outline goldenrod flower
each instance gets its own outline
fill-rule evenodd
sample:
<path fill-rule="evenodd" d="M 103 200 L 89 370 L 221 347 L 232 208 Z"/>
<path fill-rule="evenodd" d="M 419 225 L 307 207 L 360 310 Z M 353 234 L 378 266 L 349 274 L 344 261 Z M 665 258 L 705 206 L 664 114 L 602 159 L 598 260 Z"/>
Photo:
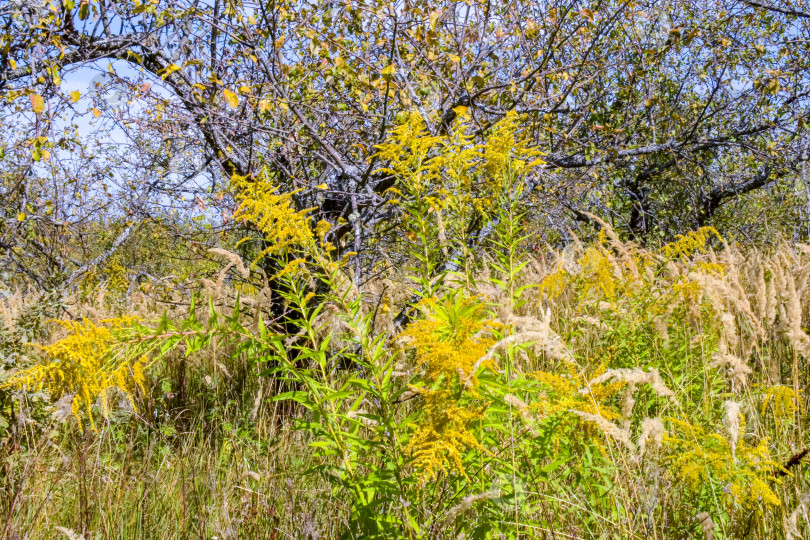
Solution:
<path fill-rule="evenodd" d="M 71 332 L 68 336 L 51 345 L 45 346 L 36 345 L 50 358 L 50 362 L 17 372 L 4 382 L 0 388 L 15 388 L 29 390 L 47 390 L 53 398 L 57 399 L 70 394 L 74 395 L 71 407 L 74 415 L 81 420 L 81 411 L 85 411 L 92 429 L 96 428 L 91 409 L 96 399 L 100 401 L 102 415 L 106 417 L 109 413 L 107 399 L 110 391 L 115 388 L 123 392 L 135 408 L 134 393 L 139 387 L 144 392 L 144 368 L 148 362 L 146 356 L 134 361 L 117 362 L 113 354 L 113 346 L 117 340 L 115 331 L 133 324 L 135 318 L 123 317 L 100 322 L 107 326 L 97 325 L 86 319 L 79 321 L 55 321 Z"/>

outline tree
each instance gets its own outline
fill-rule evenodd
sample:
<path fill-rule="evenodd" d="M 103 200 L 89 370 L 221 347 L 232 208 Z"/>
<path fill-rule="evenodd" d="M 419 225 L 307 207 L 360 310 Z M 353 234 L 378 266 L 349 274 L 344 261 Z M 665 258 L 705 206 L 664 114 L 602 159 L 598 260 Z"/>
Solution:
<path fill-rule="evenodd" d="M 516 110 L 528 143 L 545 151 L 547 163 L 521 197 L 554 214 L 560 231 L 573 219 L 585 219 L 585 209 L 606 215 L 640 240 L 657 230 L 668 236 L 711 220 L 721 206 L 745 193 L 768 187 L 777 178 L 792 176 L 805 155 L 808 96 L 808 20 L 799 6 L 735 0 L 708 3 L 696 0 L 552 0 L 545 2 L 340 2 L 298 3 L 286 0 L 250 5 L 235 1 L 139 0 L 45 0 L 39 3 L 8 3 L 1 13 L 0 84 L 10 120 L 18 129 L 15 160 L 3 159 L 6 178 L 28 178 L 34 170 L 43 184 L 64 184 L 64 155 L 78 150 L 55 135 L 59 115 L 76 108 L 77 97 L 61 83 L 78 66 L 109 66 L 130 107 L 90 107 L 85 114 L 107 119 L 137 144 L 145 158 L 138 165 L 116 157 L 127 189 L 114 190 L 122 202 L 117 212 L 135 216 L 109 248 L 86 259 L 62 260 L 64 282 L 125 242 L 147 207 L 188 192 L 212 202 L 234 174 L 255 178 L 261 170 L 283 192 L 293 192 L 297 209 L 314 208 L 313 217 L 334 224 L 328 240 L 357 253 L 357 275 L 387 249 L 387 224 L 399 218 L 388 202 L 397 179 L 381 174 L 376 148 L 411 110 L 418 112 L 430 134 L 448 135 L 458 128 L 457 113 L 466 110 L 479 142 L 486 142 L 494 125 Z M 14 225 L 15 212 L 47 224 L 42 212 L 20 195 L 19 183 L 8 180 L 2 249 L 24 267 L 14 248 L 35 251 Z M 184 165 L 180 173 L 162 174 L 152 165 L 172 154 L 171 147 L 190 148 L 204 156 L 196 166 Z M 491 218 L 478 214 L 468 223 L 469 238 L 481 238 Z M 61 167 L 44 167 L 43 150 Z"/>

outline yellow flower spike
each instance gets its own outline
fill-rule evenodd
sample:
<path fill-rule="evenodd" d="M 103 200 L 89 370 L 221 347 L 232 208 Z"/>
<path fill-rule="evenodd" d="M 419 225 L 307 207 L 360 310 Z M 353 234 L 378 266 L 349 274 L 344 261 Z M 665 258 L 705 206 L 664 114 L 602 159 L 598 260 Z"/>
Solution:
<path fill-rule="evenodd" d="M 441 472 L 447 472 L 451 469 L 466 477 L 462 462 L 463 452 L 471 447 L 484 450 L 468 427 L 471 422 L 482 417 L 487 407 L 486 405 L 476 408 L 461 407 L 454 403 L 449 391 L 443 390 L 434 391 L 420 390 L 424 403 L 425 422 L 417 426 L 414 434 L 405 450 L 414 457 L 414 466 L 419 471 L 419 479 L 422 484 L 435 478 Z"/>
<path fill-rule="evenodd" d="M 97 399 L 100 403 L 102 416 L 106 417 L 109 411 L 108 398 L 110 390 L 117 388 L 123 391 L 130 403 L 135 406 L 131 389 L 133 385 L 143 389 L 145 357 L 133 362 L 124 361 L 115 365 L 113 348 L 117 340 L 112 330 L 120 330 L 132 325 L 135 320 L 132 316 L 100 321 L 107 326 L 97 325 L 86 319 L 79 321 L 55 321 L 70 332 L 67 336 L 48 346 L 37 346 L 50 359 L 49 363 L 36 366 L 12 374 L 0 388 L 15 388 L 23 390 L 46 389 L 54 400 L 73 393 L 71 409 L 74 416 L 81 421 L 82 412 L 86 413 L 91 429 L 96 430 L 91 407 Z"/>
<path fill-rule="evenodd" d="M 458 376 L 463 380 L 470 380 L 474 389 L 477 383 L 474 372 L 478 369 L 494 366 L 494 360 L 479 361 L 486 356 L 488 349 L 495 344 L 495 340 L 485 335 L 495 328 L 494 322 L 483 320 L 483 307 L 470 299 L 455 300 L 450 298 L 443 303 L 432 301 L 423 301 L 420 306 L 429 310 L 427 318 L 413 324 L 400 336 L 408 342 L 408 347 L 416 350 L 418 365 L 426 367 L 426 379 L 434 382 L 445 376 L 452 379 Z"/>
<path fill-rule="evenodd" d="M 677 235 L 676 241 L 666 245 L 662 249 L 663 254 L 669 259 L 680 258 L 684 259 L 693 255 L 698 252 L 705 251 L 706 245 L 710 238 L 713 236 L 720 240 L 724 239 L 714 227 L 703 227 L 695 231 L 691 231 L 685 235 Z"/>
<path fill-rule="evenodd" d="M 268 245 L 253 261 L 253 267 L 264 257 L 285 254 L 294 249 L 311 246 L 314 236 L 310 226 L 309 209 L 298 211 L 294 209 L 291 197 L 294 193 L 278 193 L 278 187 L 273 184 L 270 172 L 263 168 L 254 178 L 235 175 L 231 178 L 231 187 L 236 194 L 239 205 L 234 215 L 234 219 L 240 219 L 252 222 L 264 235 Z M 318 223 L 319 233 L 325 234 L 329 229 Z M 291 267 L 286 271 L 292 271 L 295 267 Z"/>

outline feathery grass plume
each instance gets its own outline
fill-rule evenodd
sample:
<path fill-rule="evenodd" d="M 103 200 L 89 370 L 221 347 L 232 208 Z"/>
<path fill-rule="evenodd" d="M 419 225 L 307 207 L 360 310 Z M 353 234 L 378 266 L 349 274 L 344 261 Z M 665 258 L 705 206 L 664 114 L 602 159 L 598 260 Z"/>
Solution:
<path fill-rule="evenodd" d="M 229 262 L 219 271 L 216 281 L 204 279 L 202 280 L 207 293 L 215 300 L 220 298 L 223 292 L 224 281 L 230 268 L 236 268 L 244 278 L 249 277 L 249 271 L 245 268 L 241 258 L 238 254 L 219 248 L 211 248 L 207 252 L 224 257 Z"/>
<path fill-rule="evenodd" d="M 373 428 L 379 425 L 377 421 L 367 416 L 368 412 L 364 410 L 352 410 L 347 413 L 347 417 L 360 422 L 364 425 L 369 428 Z"/>
<path fill-rule="evenodd" d="M 608 325 L 598 318 L 587 315 L 580 315 L 576 316 L 576 321 L 581 321 L 594 327 L 598 330 L 604 331 L 609 329 Z"/>
<path fill-rule="evenodd" d="M 657 368 L 651 368 L 646 372 L 639 368 L 621 368 L 607 370 L 599 376 L 593 379 L 583 388 L 579 390 L 580 394 L 584 395 L 590 392 L 595 385 L 602 384 L 610 380 L 621 381 L 632 384 L 634 389 L 636 384 L 649 384 L 659 397 L 674 397 L 674 392 L 666 386 L 661 377 Z"/>
<path fill-rule="evenodd" d="M 70 332 L 67 336 L 49 346 L 35 345 L 53 360 L 48 363 L 19 371 L 10 376 L 0 387 L 33 390 L 47 389 L 53 398 L 57 399 L 69 394 L 75 394 L 72 403 L 72 413 L 81 421 L 80 412 L 85 410 L 92 430 L 96 429 L 91 407 L 97 398 L 101 403 L 101 412 L 104 417 L 108 416 L 108 393 L 116 387 L 124 393 L 134 409 L 134 392 L 138 389 L 144 391 L 144 370 L 147 364 L 147 357 L 131 361 L 120 361 L 114 357 L 114 346 L 118 339 L 118 334 L 134 324 L 134 320 L 131 316 L 101 321 L 102 327 L 86 319 L 82 321 L 55 321 Z"/>
<path fill-rule="evenodd" d="M 654 451 L 662 447 L 665 430 L 661 418 L 650 418 L 646 417 L 642 420 L 641 427 L 641 432 L 638 439 L 639 456 L 643 456 L 648 447 Z"/>
<path fill-rule="evenodd" d="M 754 286 L 754 295 L 757 315 L 761 322 L 767 321 L 767 285 L 765 277 L 766 265 L 764 258 L 760 251 L 754 250 L 749 255 L 749 270 L 748 281 Z"/>
<path fill-rule="evenodd" d="M 748 375 L 753 373 L 751 368 L 740 358 L 730 353 L 724 340 L 721 339 L 719 343 L 719 350 L 714 354 L 710 367 L 719 369 L 726 368 L 726 372 L 731 383 L 732 391 L 737 392 L 741 391 L 746 385 Z"/>
<path fill-rule="evenodd" d="M 708 513 L 704 511 L 697 515 L 696 517 L 704 535 L 704 540 L 713 540 L 714 536 L 713 529 L 716 527 L 712 519 Z"/>
<path fill-rule="evenodd" d="M 803 493 L 799 498 L 799 502 L 795 509 L 791 513 L 786 520 L 785 525 L 785 540 L 793 540 L 799 538 L 803 538 L 798 528 L 798 518 L 800 513 L 804 515 L 806 521 L 807 519 L 807 510 L 810 505 L 810 493 Z"/>
<path fill-rule="evenodd" d="M 802 327 L 802 312 L 801 299 L 797 291 L 794 277 L 791 275 L 785 275 L 785 282 L 786 286 L 785 293 L 786 306 L 785 313 L 787 330 L 785 333 L 794 349 L 806 359 L 810 359 L 810 338 Z"/>
<path fill-rule="evenodd" d="M 459 504 L 453 507 L 448 511 L 444 520 L 445 524 L 451 522 L 458 516 L 470 508 L 475 502 L 494 499 L 500 497 L 501 491 L 497 489 L 465 497 Z"/>
<path fill-rule="evenodd" d="M 235 267 L 242 276 L 247 279 L 250 274 L 249 270 L 245 267 L 241 257 L 236 253 L 220 248 L 210 248 L 207 252 L 217 255 L 219 255 L 226 259 L 229 263 L 220 273 L 225 274 L 230 268 Z"/>
<path fill-rule="evenodd" d="M 609 239 L 611 244 L 619 255 L 619 259 L 625 269 L 630 271 L 632 279 L 637 282 L 640 278 L 640 275 L 637 258 L 635 255 L 636 248 L 631 244 L 622 242 L 611 226 L 597 216 L 587 212 L 582 213 L 600 225 L 600 233 L 603 233 Z"/>
<path fill-rule="evenodd" d="M 73 393 L 69 393 L 57 400 L 54 404 L 54 411 L 51 415 L 55 421 L 60 423 L 64 421 L 73 414 L 73 410 L 72 405 L 75 394 Z"/>
<path fill-rule="evenodd" d="M 767 272 L 768 279 L 766 279 L 766 298 L 764 324 L 768 327 L 772 327 L 776 319 L 777 313 L 778 295 L 776 281 L 776 273 L 772 264 L 768 263 L 765 266 L 765 272 Z"/>
<path fill-rule="evenodd" d="M 729 400 L 724 403 L 725 416 L 724 417 L 724 424 L 728 431 L 729 445 L 732 457 L 732 460 L 736 460 L 736 452 L 740 429 L 740 421 L 741 405 L 737 402 Z"/>
<path fill-rule="evenodd" d="M 54 530 L 61 533 L 69 539 L 67 540 L 86 540 L 83 534 L 77 533 L 71 529 L 57 526 L 58 527 L 54 527 Z"/>
<path fill-rule="evenodd" d="M 439 240 L 439 245 L 441 247 L 445 257 L 450 257 L 450 252 L 447 247 L 447 231 L 444 227 L 444 220 L 442 217 L 442 213 L 441 208 L 436 207 L 436 226 L 438 230 L 436 235 Z"/>
<path fill-rule="evenodd" d="M 583 243 L 579 237 L 570 227 L 566 226 L 565 229 L 567 233 L 571 240 L 571 244 L 577 249 L 581 251 L 584 249 Z"/>
<path fill-rule="evenodd" d="M 18 297 L 19 293 L 18 291 L 11 295 L 0 298 L 0 314 L 2 314 L 5 328 L 9 331 L 14 331 L 16 315 L 12 310 L 12 306 L 19 305 L 19 298 Z"/>
<path fill-rule="evenodd" d="M 755 336 L 764 337 L 764 331 L 759 317 L 754 314 L 748 295 L 741 283 L 740 278 L 740 274 L 736 260 L 736 254 L 729 249 L 729 253 L 724 252 L 724 266 L 727 270 L 724 276 L 727 284 L 725 291 L 727 294 L 727 300 L 743 315 L 747 318 L 748 322 L 752 325 Z"/>
<path fill-rule="evenodd" d="M 723 328 L 726 342 L 732 349 L 736 349 L 739 345 L 740 341 L 735 315 L 727 308 L 724 298 L 730 297 L 729 287 L 725 280 L 719 278 L 711 274 L 707 273 L 692 271 L 689 275 L 689 279 L 699 285 L 703 298 L 707 299 Z"/>
<path fill-rule="evenodd" d="M 348 323 L 338 307 L 332 304 L 325 304 L 313 320 L 313 325 L 316 335 L 322 339 L 329 339 L 329 344 L 332 350 L 337 351 L 341 350 L 349 344 L 349 335 L 354 332 L 354 328 Z"/>
<path fill-rule="evenodd" d="M 773 281 L 775 286 L 774 297 L 774 308 L 784 311 L 784 307 L 781 302 L 783 293 L 787 287 L 787 275 L 790 271 L 788 266 L 784 265 L 778 253 L 777 255 L 773 257 L 773 263 L 771 268 L 773 272 Z M 786 320 L 786 316 L 782 315 L 782 321 Z"/>
<path fill-rule="evenodd" d="M 621 428 L 612 422 L 600 415 L 592 414 L 574 409 L 569 409 L 569 412 L 574 414 L 585 420 L 594 424 L 603 433 L 609 436 L 626 447 L 632 453 L 636 453 L 635 444 L 631 441 L 629 431 Z"/>
<path fill-rule="evenodd" d="M 489 363 L 493 360 L 496 353 L 512 344 L 525 344 L 530 343 L 538 350 L 542 351 L 553 359 L 565 362 L 574 362 L 574 355 L 566 346 L 561 337 L 550 328 L 551 314 L 551 309 L 540 310 L 540 318 L 515 316 L 510 310 L 502 310 L 501 319 L 505 325 L 514 327 L 517 332 L 492 344 L 486 354 L 479 358 L 474 367 L 473 374 L 482 365 Z"/>
<path fill-rule="evenodd" d="M 253 479 L 255 481 L 259 482 L 263 479 L 261 475 L 253 471 L 247 470 L 240 475 L 240 479 L 244 479 L 249 478 Z"/>
<path fill-rule="evenodd" d="M 563 271 L 567 274 L 573 276 L 579 275 L 581 268 L 578 262 L 579 259 L 586 249 L 583 245 L 580 244 L 575 247 L 570 245 L 564 247 L 562 251 L 557 258 L 559 269 Z"/>
<path fill-rule="evenodd" d="M 625 420 L 625 428 L 629 427 L 629 420 L 636 402 L 634 395 L 636 388 L 636 382 L 629 382 L 624 390 L 621 402 L 621 414 Z"/>
<path fill-rule="evenodd" d="M 798 270 L 793 271 L 797 278 L 797 289 L 799 296 L 803 298 L 810 283 L 810 262 L 805 263 L 802 259 L 802 255 L 806 256 L 810 255 L 810 246 L 800 244 L 795 247 L 801 253 L 797 253 L 794 249 L 792 253 L 794 261 L 794 268 L 798 265 Z"/>

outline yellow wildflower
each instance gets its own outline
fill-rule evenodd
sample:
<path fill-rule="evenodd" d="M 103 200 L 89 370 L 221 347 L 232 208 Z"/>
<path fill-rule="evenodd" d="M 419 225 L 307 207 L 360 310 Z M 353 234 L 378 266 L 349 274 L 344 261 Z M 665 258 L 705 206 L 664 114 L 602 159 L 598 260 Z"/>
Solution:
<path fill-rule="evenodd" d="M 425 482 L 435 478 L 441 472 L 447 472 L 450 468 L 465 476 L 462 460 L 463 452 L 470 448 L 483 449 L 469 428 L 471 422 L 482 417 L 487 405 L 472 408 L 461 406 L 453 402 L 453 397 L 448 390 L 420 390 L 424 404 L 422 410 L 426 421 L 417 426 L 414 433 L 405 450 L 414 457 L 414 465 L 420 472 L 420 482 Z"/>
<path fill-rule="evenodd" d="M 400 335 L 408 342 L 408 347 L 416 350 L 417 364 L 426 368 L 426 380 L 434 382 L 443 377 L 453 378 L 457 376 L 464 380 L 472 381 L 474 387 L 476 382 L 475 373 L 479 368 L 494 367 L 494 361 L 488 358 L 484 360 L 488 348 L 496 343 L 488 334 L 497 326 L 494 322 L 484 320 L 483 306 L 470 299 L 458 298 L 449 298 L 442 303 L 432 302 L 428 304 L 431 309 L 428 317 L 413 324 Z"/>
<path fill-rule="evenodd" d="M 234 217 L 252 222 L 264 235 L 268 246 L 254 259 L 254 266 L 263 256 L 286 254 L 292 249 L 310 246 L 314 238 L 307 215 L 309 210 L 296 211 L 293 207 L 290 193 L 278 193 L 278 187 L 273 185 L 269 171 L 262 169 L 256 176 L 251 178 L 235 175 L 231 178 L 231 185 L 240 204 L 235 213 Z"/>
<path fill-rule="evenodd" d="M 131 325 L 135 320 L 131 316 L 122 318 L 100 321 L 107 326 L 97 325 L 86 319 L 82 321 L 55 321 L 71 332 L 68 336 L 51 345 L 45 346 L 35 345 L 53 360 L 48 363 L 17 372 L 7 379 L 0 388 L 16 388 L 26 390 L 47 390 L 54 399 L 73 394 L 72 409 L 74 415 L 81 420 L 80 411 L 86 411 L 91 428 L 95 428 L 91 407 L 97 398 L 100 402 L 102 415 L 106 417 L 108 413 L 107 397 L 112 388 L 120 389 L 135 408 L 134 393 L 138 387 L 144 392 L 144 369 L 147 364 L 146 356 L 134 361 L 124 361 L 117 364 L 113 354 L 113 346 L 117 340 L 115 331 Z"/>

